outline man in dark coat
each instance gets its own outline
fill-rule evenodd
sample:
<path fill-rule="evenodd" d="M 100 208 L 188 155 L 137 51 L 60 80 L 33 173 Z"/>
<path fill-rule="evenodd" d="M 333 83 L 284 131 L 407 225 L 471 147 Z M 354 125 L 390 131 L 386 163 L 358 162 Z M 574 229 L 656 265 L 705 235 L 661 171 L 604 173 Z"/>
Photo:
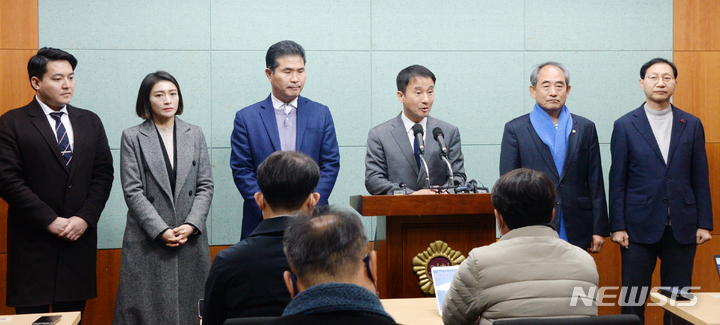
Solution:
<path fill-rule="evenodd" d="M 502 141 L 500 159 L 500 175 L 519 168 L 528 168 L 544 172 L 555 184 L 557 194 L 554 218 L 552 222 L 561 238 L 579 247 L 598 254 L 604 243 L 605 237 L 609 235 L 607 210 L 599 146 L 595 124 L 582 116 L 571 114 L 565 103 L 571 89 L 568 70 L 561 64 L 556 62 L 545 62 L 535 67 L 530 77 L 530 92 L 536 103 L 530 113 L 514 119 L 506 124 Z"/>
<path fill-rule="evenodd" d="M 320 199 L 320 194 L 315 191 L 320 178 L 320 169 L 313 159 L 306 155 L 293 151 L 276 151 L 267 157 L 259 166 L 257 172 L 257 182 L 261 192 L 255 192 L 255 201 L 263 212 L 263 219 L 251 235 L 240 242 L 220 252 L 215 258 L 206 284 L 204 304 L 203 323 L 207 325 L 221 325 L 229 318 L 273 316 L 280 316 L 291 299 L 282 278 L 284 272 L 290 269 L 283 250 L 283 236 L 289 219 L 299 211 L 310 213 Z"/>
<path fill-rule="evenodd" d="M 28 105 L 9 111 L 0 118 L 0 195 L 8 204 L 7 234 L 8 238 L 7 305 L 15 308 L 17 313 L 38 313 L 52 311 L 83 311 L 86 300 L 97 296 L 96 273 L 97 223 L 109 195 L 113 179 L 112 158 L 103 126 L 98 116 L 92 112 L 69 105 L 74 89 L 74 71 L 77 61 L 71 54 L 55 48 L 42 48 L 29 60 L 28 69 L 31 86 L 36 90 L 36 96 Z"/>

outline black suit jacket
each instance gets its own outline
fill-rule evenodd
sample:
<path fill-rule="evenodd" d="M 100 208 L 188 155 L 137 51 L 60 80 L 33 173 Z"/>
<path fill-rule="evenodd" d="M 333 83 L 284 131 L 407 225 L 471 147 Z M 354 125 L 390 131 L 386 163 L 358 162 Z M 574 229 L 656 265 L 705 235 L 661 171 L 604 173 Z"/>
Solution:
<path fill-rule="evenodd" d="M 594 122 L 572 113 L 573 124 L 572 130 L 568 138 L 566 155 L 562 175 L 559 175 L 549 148 L 540 138 L 530 122 L 529 113 L 511 121 L 506 124 L 501 146 L 500 167 L 500 176 L 516 168 L 527 168 L 540 171 L 548 175 L 555 185 L 558 194 L 556 200 L 556 218 L 552 219 L 555 226 L 559 230 L 559 207 L 562 207 L 564 223 L 569 242 L 582 248 L 590 248 L 592 235 L 609 236 L 607 208 L 598 140 Z"/>
<path fill-rule="evenodd" d="M 283 273 L 290 270 L 283 248 L 283 236 L 290 216 L 279 216 L 262 220 L 250 236 L 238 243 L 218 253 L 214 260 L 206 283 L 204 300 L 203 323 L 207 325 L 222 325 L 227 319 L 236 318 L 271 316 L 281 316 L 291 299 L 283 278 Z"/>
<path fill-rule="evenodd" d="M 7 305 L 14 307 L 43 305 L 61 301 L 84 300 L 96 297 L 96 274 L 97 222 L 108 198 L 113 180 L 112 157 L 103 126 L 98 116 L 92 112 L 67 105 L 68 114 L 74 133 L 73 157 L 70 170 L 67 170 L 58 145 L 49 122 L 38 102 L 34 99 L 29 105 L 9 111 L 0 117 L 0 196 L 9 204 L 7 228 L 8 240 Z M 74 216 L 82 217 L 88 224 L 88 228 L 76 242 L 69 242 L 50 233 L 47 228 L 58 216 L 68 218 Z"/>

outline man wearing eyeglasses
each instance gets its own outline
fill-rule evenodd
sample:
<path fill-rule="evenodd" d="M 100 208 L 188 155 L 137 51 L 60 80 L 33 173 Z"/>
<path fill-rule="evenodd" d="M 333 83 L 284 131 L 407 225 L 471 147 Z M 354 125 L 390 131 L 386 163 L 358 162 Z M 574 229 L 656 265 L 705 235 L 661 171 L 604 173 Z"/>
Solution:
<path fill-rule="evenodd" d="M 657 258 L 661 258 L 661 286 L 690 287 L 696 247 L 711 239 L 710 231 L 713 227 L 712 212 L 704 131 L 701 121 L 696 117 L 672 105 L 670 101 L 676 87 L 677 69 L 673 63 L 660 57 L 643 64 L 641 70 L 639 84 L 646 96 L 646 102 L 638 108 L 623 116 L 615 122 L 611 142 L 612 164 L 609 176 L 610 207 L 609 211 L 612 240 L 621 246 L 622 278 L 621 310 L 623 314 L 635 314 L 644 320 L 644 308 Z M 665 313 L 665 324 L 669 323 L 670 314 Z"/>

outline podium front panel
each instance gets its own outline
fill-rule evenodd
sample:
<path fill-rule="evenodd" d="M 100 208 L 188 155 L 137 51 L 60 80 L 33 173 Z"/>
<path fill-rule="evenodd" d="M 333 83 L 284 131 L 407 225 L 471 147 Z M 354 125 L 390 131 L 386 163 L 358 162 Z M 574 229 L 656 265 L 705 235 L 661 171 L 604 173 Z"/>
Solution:
<path fill-rule="evenodd" d="M 376 239 L 378 259 L 378 289 L 381 298 L 404 298 L 427 297 L 420 289 L 418 277 L 413 270 L 413 258 L 427 249 L 430 244 L 438 240 L 445 242 L 451 248 L 466 256 L 474 248 L 490 244 L 496 242 L 496 231 L 495 220 L 489 194 L 458 194 L 454 195 L 356 196 L 351 198 L 351 204 L 362 214 L 368 216 L 378 215 Z"/>

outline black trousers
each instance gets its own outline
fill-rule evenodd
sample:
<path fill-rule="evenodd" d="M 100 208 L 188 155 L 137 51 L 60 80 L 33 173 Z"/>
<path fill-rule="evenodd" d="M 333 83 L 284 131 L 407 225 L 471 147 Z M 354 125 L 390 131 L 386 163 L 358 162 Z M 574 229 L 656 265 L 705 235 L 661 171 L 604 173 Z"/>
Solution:
<path fill-rule="evenodd" d="M 57 302 L 50 305 L 33 306 L 25 307 L 15 307 L 16 314 L 46 313 L 50 312 L 51 305 L 52 307 L 52 312 L 59 312 L 80 311 L 82 316 L 86 304 L 86 300 L 79 301 Z M 82 323 L 82 319 L 78 324 L 79 325 Z"/>
<path fill-rule="evenodd" d="M 668 286 L 684 288 L 691 286 L 694 260 L 697 244 L 680 244 L 675 240 L 671 226 L 667 226 L 660 241 L 653 244 L 642 244 L 630 242 L 628 249 L 621 247 L 622 273 L 622 284 L 624 288 L 621 294 L 621 314 L 635 314 L 644 322 L 644 315 L 645 305 L 651 286 L 652 276 L 658 257 L 661 261 L 660 272 L 661 286 Z M 670 324 L 671 314 L 665 311 L 664 318 L 664 324 Z"/>

